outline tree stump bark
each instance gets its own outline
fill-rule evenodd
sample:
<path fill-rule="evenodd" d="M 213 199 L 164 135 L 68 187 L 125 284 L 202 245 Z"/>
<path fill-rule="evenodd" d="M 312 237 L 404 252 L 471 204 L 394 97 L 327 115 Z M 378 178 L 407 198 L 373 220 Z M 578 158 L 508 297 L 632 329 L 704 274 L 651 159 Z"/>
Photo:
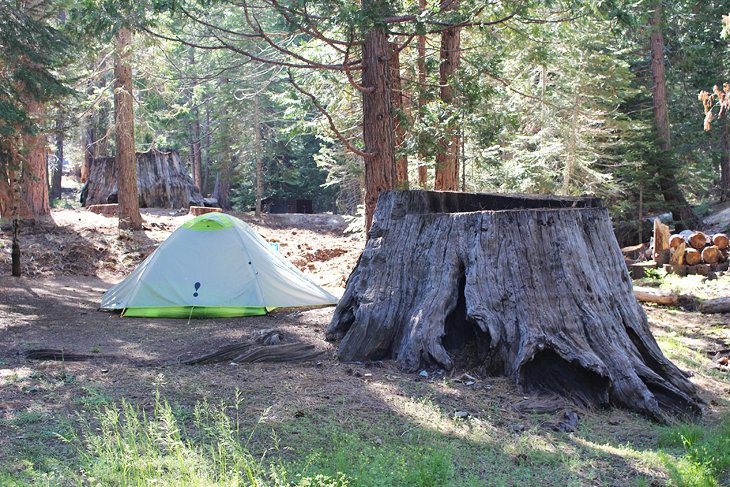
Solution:
<path fill-rule="evenodd" d="M 580 405 L 595 407 L 616 405 L 637 411 L 661 421 L 672 415 L 699 415 L 702 403 L 689 379 L 663 355 L 652 336 L 645 315 L 632 292 L 632 283 L 612 229 L 608 213 L 599 199 L 414 191 L 390 191 L 381 193 L 369 239 L 327 330 L 328 339 L 341 340 L 338 353 L 342 361 L 395 359 L 408 371 L 431 365 L 448 369 L 481 367 L 485 373 L 510 377 L 525 392 L 560 394 Z"/>
<path fill-rule="evenodd" d="M 195 186 L 192 179 L 188 174 L 177 152 L 165 152 L 153 150 L 148 152 L 136 154 L 137 167 L 136 171 L 138 190 L 139 207 L 172 208 L 181 208 L 193 205 L 204 206 L 203 198 Z M 91 164 L 87 181 L 81 192 L 81 203 L 85 206 L 114 203 L 118 203 L 118 185 L 117 164 L 114 157 L 103 157 L 94 159 Z"/>

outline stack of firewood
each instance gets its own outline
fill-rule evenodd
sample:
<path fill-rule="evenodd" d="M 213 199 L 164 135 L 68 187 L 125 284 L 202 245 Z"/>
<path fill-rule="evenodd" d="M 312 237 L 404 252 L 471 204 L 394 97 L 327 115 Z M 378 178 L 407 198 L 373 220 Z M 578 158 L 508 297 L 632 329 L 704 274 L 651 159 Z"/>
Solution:
<path fill-rule="evenodd" d="M 730 244 L 727 235 L 721 233 L 709 235 L 699 231 L 686 230 L 674 235 L 669 235 L 669 228 L 656 220 L 654 230 L 654 237 L 653 258 L 658 266 L 663 265 L 667 272 L 680 275 L 695 274 L 707 275 L 711 272 L 724 271 L 728 269 L 728 256 Z"/>

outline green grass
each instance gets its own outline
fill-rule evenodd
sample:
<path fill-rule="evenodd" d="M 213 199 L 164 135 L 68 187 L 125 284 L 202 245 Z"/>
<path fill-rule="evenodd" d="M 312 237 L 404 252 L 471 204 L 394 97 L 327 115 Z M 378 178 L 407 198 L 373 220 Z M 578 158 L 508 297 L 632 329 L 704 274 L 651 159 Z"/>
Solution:
<path fill-rule="evenodd" d="M 267 411 L 255 416 L 245 412 L 246 400 L 238 391 L 230 402 L 212 404 L 204 400 L 193 406 L 169 402 L 157 394 L 147 410 L 123 400 L 114 403 L 90 388 L 76 421 L 54 419 L 52 415 L 27 412 L 0 426 L 21 437 L 9 466 L 0 465 L 0 485 L 84 485 L 301 486 L 352 487 L 510 485 L 652 485 L 669 480 L 672 485 L 701 486 L 727 485 L 730 480 L 730 417 L 715 425 L 680 424 L 669 427 L 658 426 L 630 413 L 612 412 L 612 417 L 622 419 L 621 431 L 636 444 L 616 439 L 616 434 L 606 430 L 606 416 L 590 416 L 581 420 L 579 431 L 569 435 L 547 432 L 538 425 L 545 417 L 527 418 L 524 433 L 509 433 L 508 424 L 477 419 L 453 420 L 449 409 L 421 397 L 403 398 L 396 414 L 392 412 L 368 417 L 340 416 L 324 405 L 286 419 Z"/>
<path fill-rule="evenodd" d="M 669 450 L 681 450 L 680 454 L 675 458 L 664 453 L 663 460 L 673 483 L 679 486 L 696 486 L 700 487 L 724 485 L 730 484 L 730 417 L 725 417 L 718 426 L 710 427 L 703 426 L 696 424 L 682 424 L 665 428 L 659 435 L 659 445 Z"/>
<path fill-rule="evenodd" d="M 75 451 L 74 464 L 65 466 L 36 443 L 33 450 L 26 450 L 14 474 L 0 469 L 0 485 L 50 485 L 73 484 L 113 486 L 139 485 L 234 486 L 323 486 L 327 487 L 368 485 L 389 486 L 409 485 L 427 487 L 453 485 L 454 469 L 450 450 L 412 445 L 394 448 L 369 445 L 356 435 L 348 434 L 340 429 L 332 439 L 331 448 L 314 449 L 302 459 L 290 459 L 281 454 L 275 434 L 251 443 L 261 426 L 260 422 L 245 431 L 241 425 L 241 398 L 238 394 L 232 405 L 211 405 L 203 400 L 193 408 L 174 407 L 157 394 L 152 411 L 146 412 L 123 400 L 119 405 L 100 405 L 90 419 L 81 418 L 78 433 L 57 434 L 44 433 L 45 438 L 68 443 Z M 16 428 L 38 423 L 44 416 L 28 413 L 14 421 Z"/>

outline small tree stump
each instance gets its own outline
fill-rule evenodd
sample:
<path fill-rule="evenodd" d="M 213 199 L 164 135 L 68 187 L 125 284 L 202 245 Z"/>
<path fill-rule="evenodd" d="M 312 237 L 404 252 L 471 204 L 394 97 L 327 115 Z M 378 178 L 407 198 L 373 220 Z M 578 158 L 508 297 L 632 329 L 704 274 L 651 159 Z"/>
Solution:
<path fill-rule="evenodd" d="M 192 215 L 197 216 L 204 214 L 215 212 L 222 212 L 221 208 L 210 207 L 200 206 L 190 206 L 190 211 L 188 212 Z"/>
<path fill-rule="evenodd" d="M 116 217 L 118 213 L 118 204 L 114 203 L 115 204 L 96 204 L 88 206 L 87 209 L 88 211 L 109 217 Z"/>
<path fill-rule="evenodd" d="M 613 232 L 609 214 L 599 199 L 414 191 L 382 191 L 367 243 L 326 331 L 329 340 L 340 340 L 338 355 L 344 361 L 394 359 L 410 372 L 429 365 L 447 369 L 479 367 L 486 373 L 510 377 L 523 392 L 561 395 L 580 405 L 592 407 L 622 406 L 664 421 L 670 415 L 696 415 L 702 408 L 694 386 L 681 371 L 663 355 L 651 333 L 645 315 L 632 292 L 631 280 Z"/>

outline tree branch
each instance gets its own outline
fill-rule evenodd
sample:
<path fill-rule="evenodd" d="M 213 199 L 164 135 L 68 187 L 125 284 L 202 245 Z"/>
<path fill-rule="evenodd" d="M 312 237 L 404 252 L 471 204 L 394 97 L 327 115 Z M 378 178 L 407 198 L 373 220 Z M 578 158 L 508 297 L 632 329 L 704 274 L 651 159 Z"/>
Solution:
<path fill-rule="evenodd" d="M 330 128 L 336 136 L 345 146 L 350 151 L 364 158 L 372 158 L 377 154 L 364 151 L 356 147 L 337 129 L 331 116 L 319 103 L 314 95 L 306 91 L 296 83 L 290 70 L 288 70 L 288 78 L 290 82 L 295 89 L 297 91 L 310 99 L 319 112 L 327 118 Z"/>

